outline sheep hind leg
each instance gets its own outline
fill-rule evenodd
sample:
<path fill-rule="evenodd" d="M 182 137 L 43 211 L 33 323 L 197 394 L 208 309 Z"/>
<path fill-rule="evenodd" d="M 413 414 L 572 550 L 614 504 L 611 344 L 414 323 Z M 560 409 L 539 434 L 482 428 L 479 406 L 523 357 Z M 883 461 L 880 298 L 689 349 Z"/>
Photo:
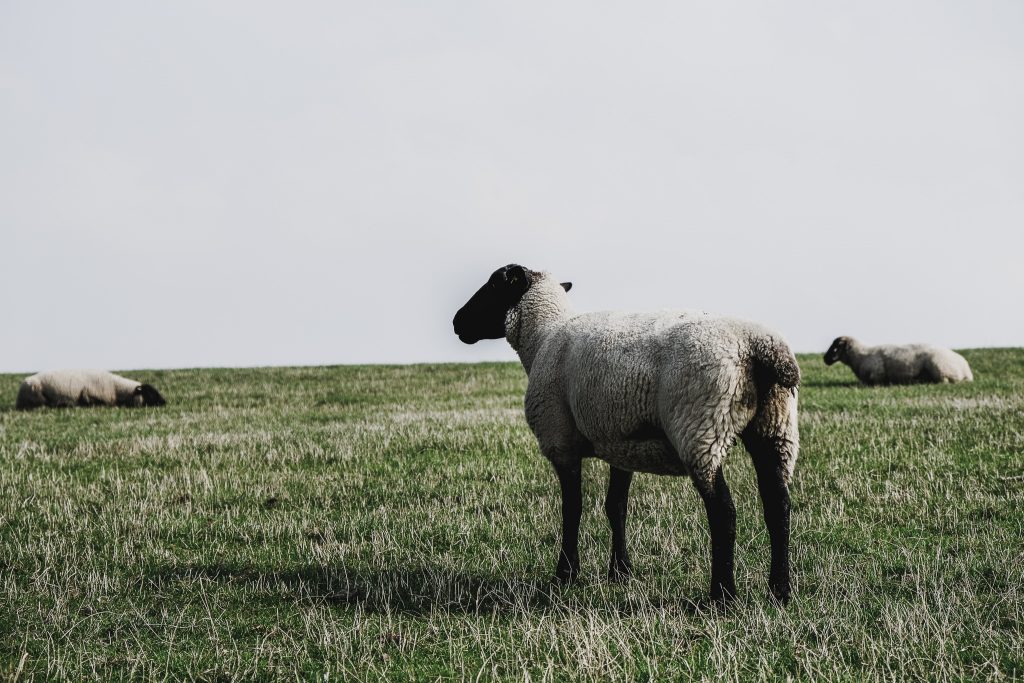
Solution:
<path fill-rule="evenodd" d="M 762 502 L 764 518 L 770 540 L 771 552 L 771 566 L 769 576 L 769 588 L 773 596 L 783 604 L 789 603 L 791 595 L 790 568 L 790 498 L 783 465 L 785 452 L 784 444 L 777 439 L 760 435 L 749 429 L 742 434 L 744 444 L 751 456 L 757 474 L 759 491 Z"/>
<path fill-rule="evenodd" d="M 613 466 L 610 470 L 609 483 L 605 505 L 605 509 L 612 532 L 612 549 L 608 575 L 610 581 L 621 581 L 627 579 L 632 572 L 632 564 L 627 549 L 625 527 L 626 520 L 628 495 L 633 473 Z"/>
<path fill-rule="evenodd" d="M 711 542 L 711 579 L 710 596 L 714 601 L 725 602 L 733 598 L 736 593 L 734 577 L 734 555 L 736 531 L 736 513 L 733 501 L 720 464 L 709 482 L 695 476 L 694 483 L 703 500 L 707 512 Z"/>
<path fill-rule="evenodd" d="M 557 581 L 570 584 L 578 577 L 580 566 L 578 547 L 579 528 L 582 511 L 582 472 L 581 461 L 579 459 L 567 464 L 553 464 L 559 479 L 561 494 L 562 528 L 562 540 L 555 575 Z"/>

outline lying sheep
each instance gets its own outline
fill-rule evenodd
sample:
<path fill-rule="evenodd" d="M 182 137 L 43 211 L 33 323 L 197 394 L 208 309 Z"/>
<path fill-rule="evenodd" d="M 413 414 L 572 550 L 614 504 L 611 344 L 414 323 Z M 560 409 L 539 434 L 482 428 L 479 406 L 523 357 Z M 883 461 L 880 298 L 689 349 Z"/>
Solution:
<path fill-rule="evenodd" d="M 868 385 L 891 384 L 903 384 L 920 382 L 935 383 L 973 381 L 972 372 L 966 360 L 960 355 L 950 350 L 923 344 L 866 346 L 852 337 L 843 336 L 835 339 L 824 357 L 825 365 L 831 365 L 838 361 L 845 363 L 852 369 L 860 381 Z"/>
<path fill-rule="evenodd" d="M 550 275 L 511 264 L 496 271 L 453 318 L 455 332 L 465 344 L 505 337 L 517 352 L 528 375 L 525 409 L 527 421 L 559 478 L 562 497 L 562 543 L 556 570 L 556 579 L 570 581 L 579 573 L 578 532 L 581 513 L 581 460 L 596 456 L 611 465 L 605 509 L 613 532 L 609 578 L 620 579 L 632 572 L 625 537 L 627 498 L 633 472 L 690 476 L 704 502 L 711 534 L 711 596 L 719 601 L 734 595 L 735 508 L 721 466 L 731 444 L 739 435 L 754 461 L 771 547 L 770 591 L 785 603 L 791 593 L 789 563 L 790 507 L 788 488 L 798 454 L 797 391 L 800 375 L 796 359 L 781 337 L 761 326 L 735 319 L 693 312 L 630 313 L 610 312 L 573 314 L 567 294 L 571 283 L 560 283 Z"/>
<path fill-rule="evenodd" d="M 25 379 L 20 386 L 15 407 L 20 410 L 28 410 L 40 407 L 107 406 L 140 407 L 145 406 L 163 406 L 167 402 L 152 385 L 140 383 L 106 371 L 77 369 L 41 372 Z"/>

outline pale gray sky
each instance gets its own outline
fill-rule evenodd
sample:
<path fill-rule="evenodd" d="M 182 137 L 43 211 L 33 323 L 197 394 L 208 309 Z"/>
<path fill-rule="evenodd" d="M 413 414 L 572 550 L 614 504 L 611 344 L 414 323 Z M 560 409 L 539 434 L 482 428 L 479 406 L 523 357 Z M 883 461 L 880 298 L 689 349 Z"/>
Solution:
<path fill-rule="evenodd" d="M 780 329 L 799 351 L 823 351 L 834 336 L 852 333 L 870 343 L 926 341 L 954 346 L 1024 345 L 1024 2 L 557 2 L 6 2 L 0 4 L 0 270 L 0 371 L 25 371 L 70 365 L 117 368 L 512 359 L 505 341 L 463 346 L 451 332 L 451 316 L 496 267 L 515 261 L 574 282 L 573 296 L 580 310 L 698 308 L 755 319 Z"/>

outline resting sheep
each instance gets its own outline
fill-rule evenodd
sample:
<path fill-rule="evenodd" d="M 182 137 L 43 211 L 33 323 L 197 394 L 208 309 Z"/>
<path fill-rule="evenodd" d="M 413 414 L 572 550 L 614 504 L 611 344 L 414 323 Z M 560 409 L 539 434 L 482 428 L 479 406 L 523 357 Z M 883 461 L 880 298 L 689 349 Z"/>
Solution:
<path fill-rule="evenodd" d="M 835 339 L 823 358 L 825 365 L 831 365 L 838 361 L 848 364 L 861 382 L 869 385 L 892 384 L 904 384 L 920 382 L 933 383 L 972 381 L 973 376 L 967 361 L 960 355 L 950 350 L 924 344 L 867 346 L 852 337 L 842 336 Z"/>
<path fill-rule="evenodd" d="M 623 313 L 613 312 L 573 314 L 567 294 L 572 283 L 561 284 L 550 275 L 513 264 L 497 270 L 457 313 L 452 324 L 464 344 L 505 337 L 518 354 L 529 378 L 524 411 L 542 452 L 556 469 L 562 493 L 562 541 L 555 578 L 569 582 L 579 573 L 578 534 L 582 506 L 581 460 L 595 456 L 611 464 L 605 508 L 613 534 L 609 578 L 622 579 L 632 571 L 625 538 L 627 499 L 633 472 L 689 476 L 703 499 L 711 533 L 711 596 L 721 601 L 734 595 L 735 508 L 721 468 L 728 449 L 739 435 L 754 461 L 771 547 L 770 590 L 783 603 L 790 598 L 789 546 L 790 510 L 788 487 L 798 455 L 797 390 L 800 375 L 796 359 L 780 336 L 754 323 L 696 312 Z"/>
<path fill-rule="evenodd" d="M 106 371 L 77 369 L 41 372 L 26 378 L 19 387 L 16 404 L 18 410 L 28 410 L 40 407 L 107 406 L 140 407 L 145 406 L 163 406 L 166 402 L 159 392 L 151 385 L 137 382 Z"/>

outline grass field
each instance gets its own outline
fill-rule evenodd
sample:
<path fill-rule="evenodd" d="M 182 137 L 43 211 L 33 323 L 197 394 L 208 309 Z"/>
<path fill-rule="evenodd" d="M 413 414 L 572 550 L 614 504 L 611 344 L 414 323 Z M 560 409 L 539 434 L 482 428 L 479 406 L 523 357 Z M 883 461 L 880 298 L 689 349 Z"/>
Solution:
<path fill-rule="evenodd" d="M 863 388 L 845 367 L 825 368 L 818 356 L 802 356 L 801 452 L 793 488 L 794 602 L 781 610 L 766 598 L 768 547 L 752 468 L 743 449 L 735 448 L 725 468 L 738 509 L 737 601 L 724 612 L 705 602 L 709 548 L 703 507 L 693 487 L 683 479 L 639 475 L 634 483 L 629 526 L 636 578 L 623 586 L 605 582 L 609 535 L 602 506 L 607 467 L 595 460 L 585 465 L 582 581 L 568 588 L 549 585 L 556 552 L 559 503 L 554 476 L 522 418 L 523 371 L 514 364 L 149 371 L 131 375 L 155 383 L 171 403 L 164 410 L 76 409 L 19 413 L 12 410 L 19 376 L 0 377 L 0 675 L 20 678 L 413 679 L 647 680 L 651 679 L 976 680 L 1024 677 L 1024 349 L 965 351 L 978 379 L 972 385 Z"/>

